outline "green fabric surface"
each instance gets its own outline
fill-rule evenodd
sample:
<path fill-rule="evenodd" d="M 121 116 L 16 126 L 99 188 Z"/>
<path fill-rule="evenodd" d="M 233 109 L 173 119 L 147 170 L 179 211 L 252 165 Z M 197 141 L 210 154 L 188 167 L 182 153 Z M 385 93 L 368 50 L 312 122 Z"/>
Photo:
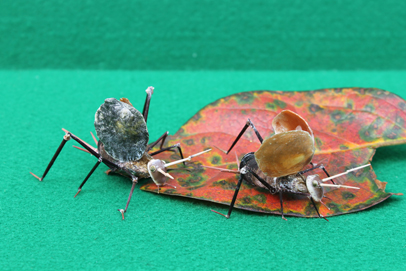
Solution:
<path fill-rule="evenodd" d="M 120 69 L 179 70 L 188 69 L 259 70 L 320 69 L 406 69 L 406 1 L 392 0 L 351 0 L 329 1 L 318 0 L 304 1 L 259 0 L 243 1 L 216 1 L 212 0 L 198 1 L 162 1 L 120 0 L 116 1 L 50 0 L 1 0 L 0 5 L 0 69 Z"/>
<path fill-rule="evenodd" d="M 288 222 L 277 216 L 235 210 L 229 221 L 209 210 L 226 211 L 226 207 L 212 203 L 144 192 L 136 188 L 124 222 L 117 208 L 124 208 L 132 183 L 124 177 L 104 175 L 105 165 L 101 165 L 89 180 L 78 197 L 73 198 L 79 185 L 96 162 L 94 157 L 72 148 L 73 142 L 68 142 L 44 181 L 40 182 L 30 175 L 30 170 L 40 176 L 63 138 L 62 126 L 90 143 L 95 111 L 107 97 L 127 97 L 139 110 L 143 105 L 146 86 L 155 86 L 148 122 L 151 140 L 157 138 L 167 129 L 172 134 L 198 110 L 218 98 L 238 92 L 252 90 L 310 90 L 329 87 L 357 86 L 382 88 L 406 98 L 406 71 L 359 72 L 295 71 L 277 72 L 243 71 L 239 72 L 219 71 L 78 71 L 32 71 L 0 71 L 0 159 L 1 163 L 0 214 L 0 270 L 18 270 L 22 269 L 51 270 L 117 269 L 122 270 L 386 270 L 404 270 L 406 259 L 405 215 L 406 201 L 404 197 L 394 196 L 385 202 L 363 212 L 329 218 L 330 222 L 324 220 L 288 217 Z M 387 191 L 406 193 L 405 184 L 406 174 L 404 170 L 406 145 L 379 148 L 372 163 L 379 180 L 388 182 Z M 189 154 L 185 146 L 184 153 Z"/>

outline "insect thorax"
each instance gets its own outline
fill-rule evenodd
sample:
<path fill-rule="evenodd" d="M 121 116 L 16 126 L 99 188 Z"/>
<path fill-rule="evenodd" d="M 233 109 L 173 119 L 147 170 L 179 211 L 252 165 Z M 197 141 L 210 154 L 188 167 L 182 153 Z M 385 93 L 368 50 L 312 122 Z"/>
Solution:
<path fill-rule="evenodd" d="M 245 155 L 241 160 L 240 165 L 241 170 L 244 166 L 249 170 L 245 175 L 245 180 L 250 184 L 258 187 L 265 188 L 249 171 L 255 172 L 258 176 L 264 179 L 271 187 L 275 188 L 276 191 L 280 191 L 297 194 L 308 194 L 305 181 L 299 174 L 295 174 L 276 178 L 273 178 L 266 175 L 260 170 L 255 159 L 254 151 Z"/>
<path fill-rule="evenodd" d="M 272 185 L 283 192 L 286 192 L 296 194 L 309 194 L 306 184 L 305 180 L 301 175 L 297 174 L 293 174 L 287 176 L 276 178 L 274 180 L 274 184 Z"/>
<path fill-rule="evenodd" d="M 136 161 L 129 161 L 121 162 L 113 158 L 105 151 L 103 143 L 102 144 L 99 140 L 98 148 L 100 155 L 101 153 L 102 158 L 107 160 L 117 165 L 116 169 L 110 166 L 111 170 L 126 176 L 129 175 L 124 171 L 119 169 L 119 167 L 122 167 L 129 170 L 132 174 L 140 178 L 148 178 L 150 177 L 148 172 L 147 165 L 149 161 L 153 159 L 147 152 L 144 152 L 144 153 L 140 159 Z"/>
<path fill-rule="evenodd" d="M 272 186 L 272 184 L 273 178 L 271 178 L 265 175 L 259 168 L 257 163 L 255 159 L 254 152 L 250 152 L 250 153 L 245 154 L 241 160 L 240 165 L 240 169 L 244 168 L 245 166 L 248 170 L 247 174 L 246 172 L 245 175 L 245 181 L 251 185 L 259 187 L 264 188 L 266 189 L 262 183 L 256 179 L 252 173 L 249 171 L 254 172 Z"/>

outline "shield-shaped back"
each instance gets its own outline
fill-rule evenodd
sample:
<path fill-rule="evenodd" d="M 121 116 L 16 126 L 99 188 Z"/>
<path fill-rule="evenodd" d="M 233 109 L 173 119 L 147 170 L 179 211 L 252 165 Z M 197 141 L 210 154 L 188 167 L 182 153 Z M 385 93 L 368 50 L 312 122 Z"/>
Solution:
<path fill-rule="evenodd" d="M 103 144 L 106 151 L 109 155 L 120 162 L 133 161 L 139 160 L 144 154 L 149 138 L 147 127 L 143 116 L 139 111 L 130 105 L 122 102 L 114 98 L 109 98 L 100 106 L 95 115 L 95 121 L 94 123 L 97 135 Z"/>

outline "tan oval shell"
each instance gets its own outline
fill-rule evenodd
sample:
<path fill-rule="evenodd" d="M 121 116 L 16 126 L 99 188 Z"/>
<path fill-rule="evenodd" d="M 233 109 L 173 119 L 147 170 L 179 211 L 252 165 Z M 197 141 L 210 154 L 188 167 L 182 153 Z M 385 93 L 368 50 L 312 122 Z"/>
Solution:
<path fill-rule="evenodd" d="M 308 123 L 299 115 L 289 110 L 283 110 L 285 111 L 281 111 L 274 119 L 273 118 L 272 125 L 276 135 L 277 134 L 284 132 L 295 130 L 302 130 L 308 132 L 314 140 L 313 132 Z"/>
<path fill-rule="evenodd" d="M 291 131 L 276 134 L 264 140 L 261 146 L 255 154 L 256 161 L 260 169 L 269 177 L 279 177 L 297 173 L 298 172 L 311 162 L 315 150 L 313 140 L 308 132 L 297 130 Z"/>

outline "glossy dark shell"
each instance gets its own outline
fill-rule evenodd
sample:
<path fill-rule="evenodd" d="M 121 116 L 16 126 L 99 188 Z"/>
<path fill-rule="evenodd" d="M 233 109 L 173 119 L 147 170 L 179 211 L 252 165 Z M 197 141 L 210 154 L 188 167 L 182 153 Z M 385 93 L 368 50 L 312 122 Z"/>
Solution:
<path fill-rule="evenodd" d="M 121 162 L 132 161 L 136 161 L 140 159 L 144 153 L 149 139 L 146 123 L 141 113 L 133 107 L 126 103 L 121 102 L 113 98 L 109 98 L 100 106 L 95 115 L 95 122 L 94 122 L 97 135 L 104 146 L 106 152 L 115 159 Z"/>
<path fill-rule="evenodd" d="M 276 134 L 264 140 L 257 152 L 255 152 L 255 159 L 260 169 L 269 177 L 279 177 L 297 173 L 305 166 L 311 162 L 315 150 L 313 140 L 309 133 L 304 131 L 295 130 Z"/>

